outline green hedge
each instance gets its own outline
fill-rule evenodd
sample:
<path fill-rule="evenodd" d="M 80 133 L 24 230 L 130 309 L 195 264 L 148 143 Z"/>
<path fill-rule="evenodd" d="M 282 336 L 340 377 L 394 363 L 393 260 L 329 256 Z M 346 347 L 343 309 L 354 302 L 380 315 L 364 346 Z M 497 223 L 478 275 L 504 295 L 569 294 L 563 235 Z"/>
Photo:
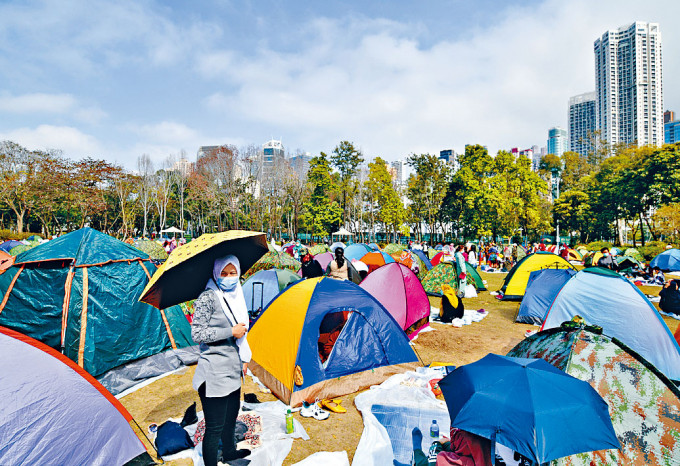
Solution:
<path fill-rule="evenodd" d="M 603 248 L 605 247 L 610 249 L 612 248 L 612 244 L 608 242 L 602 241 L 597 241 L 589 243 L 586 246 L 589 251 L 599 251 Z"/>
<path fill-rule="evenodd" d="M 41 234 L 29 232 L 17 233 L 10 230 L 4 229 L 0 229 L 0 242 L 7 240 L 18 240 L 16 241 L 24 240 L 31 236 L 36 236 L 42 238 L 44 237 Z"/>
<path fill-rule="evenodd" d="M 667 246 L 667 242 L 657 241 L 652 241 L 646 243 L 644 247 L 640 246 L 637 248 L 640 253 L 646 261 L 650 261 L 657 255 L 665 251 Z"/>

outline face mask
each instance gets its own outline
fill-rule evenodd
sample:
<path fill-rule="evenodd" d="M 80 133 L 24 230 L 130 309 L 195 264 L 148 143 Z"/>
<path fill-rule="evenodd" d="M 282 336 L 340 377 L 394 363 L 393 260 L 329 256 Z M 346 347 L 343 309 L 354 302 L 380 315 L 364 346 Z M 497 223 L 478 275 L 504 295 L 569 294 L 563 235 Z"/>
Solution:
<path fill-rule="evenodd" d="M 226 292 L 233 291 L 236 286 L 238 282 L 238 277 L 221 277 L 218 281 L 218 285 L 221 290 Z"/>

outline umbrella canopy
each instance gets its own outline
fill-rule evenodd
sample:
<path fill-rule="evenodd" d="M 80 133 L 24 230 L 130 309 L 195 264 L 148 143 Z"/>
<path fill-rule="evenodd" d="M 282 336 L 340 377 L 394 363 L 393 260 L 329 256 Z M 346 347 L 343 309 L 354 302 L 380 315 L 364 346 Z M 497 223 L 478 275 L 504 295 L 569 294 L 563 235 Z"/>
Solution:
<path fill-rule="evenodd" d="M 607 404 L 597 392 L 586 382 L 576 379 L 541 359 L 516 358 L 489 354 L 477 362 L 460 367 L 440 381 L 439 385 L 442 390 L 449 412 L 452 426 L 481 436 L 504 445 L 538 463 L 542 463 L 573 454 L 597 450 L 618 449 L 620 445 L 613 428 Z"/>
<path fill-rule="evenodd" d="M 203 291 L 212 274 L 212 270 L 215 259 L 231 254 L 239 258 L 242 273 L 249 270 L 257 260 L 268 251 L 265 234 L 257 232 L 238 230 L 231 230 L 222 233 L 212 234 L 205 234 L 197 239 L 177 248 L 169 258 L 152 277 L 139 299 L 160 309 L 194 299 Z"/>

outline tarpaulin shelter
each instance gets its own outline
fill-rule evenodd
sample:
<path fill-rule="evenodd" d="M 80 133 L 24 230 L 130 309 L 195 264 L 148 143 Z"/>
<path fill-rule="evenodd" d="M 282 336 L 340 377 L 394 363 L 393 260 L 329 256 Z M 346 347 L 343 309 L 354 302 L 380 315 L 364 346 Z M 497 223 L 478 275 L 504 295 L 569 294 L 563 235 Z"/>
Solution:
<path fill-rule="evenodd" d="M 580 271 L 564 284 L 553 301 L 544 320 L 541 330 L 559 327 L 562 322 L 568 321 L 577 315 L 582 317 L 587 324 L 600 326 L 605 334 L 618 339 L 653 364 L 668 377 L 674 380 L 680 380 L 680 349 L 672 334 L 656 309 L 635 285 L 611 270 L 600 267 L 592 267 Z"/>
<path fill-rule="evenodd" d="M 359 286 L 367 291 L 383 305 L 410 338 L 414 338 L 421 329 L 429 325 L 430 305 L 427 295 L 416 275 L 405 265 L 397 263 L 391 263 L 379 268 L 373 273 L 367 276 Z"/>
<path fill-rule="evenodd" d="M 0 276 L 0 324 L 30 336 L 62 352 L 95 377 L 125 363 L 156 354 L 168 349 L 192 345 L 189 325 L 180 307 L 176 305 L 162 311 L 137 301 L 156 268 L 146 254 L 131 246 L 110 236 L 89 228 L 83 228 L 41 245 L 18 256 L 14 265 Z"/>
<path fill-rule="evenodd" d="M 509 272 L 500 290 L 500 299 L 507 300 L 521 300 L 526 290 L 527 285 L 531 272 L 542 269 L 550 268 L 575 269 L 570 263 L 561 257 L 551 253 L 539 251 L 535 253 L 528 255 L 517 263 Z"/>
<path fill-rule="evenodd" d="M 394 319 L 377 300 L 366 291 L 349 281 L 326 278 L 316 278 L 301 281 L 286 289 L 265 309 L 249 331 L 248 338 L 252 354 L 250 369 L 282 401 L 292 406 L 325 398 L 344 395 L 381 382 L 392 374 L 415 369 L 417 358 L 406 335 Z"/>
<path fill-rule="evenodd" d="M 590 384 L 608 404 L 614 430 L 621 444 L 621 450 L 611 449 L 579 454 L 558 459 L 556 464 L 587 466 L 592 464 L 623 465 L 680 465 L 680 391 L 671 381 L 646 360 L 618 340 L 595 332 L 589 327 L 576 327 L 567 325 L 540 332 L 523 340 L 509 352 L 509 356 L 528 358 L 541 358 L 569 374 Z"/>
<path fill-rule="evenodd" d="M 369 270 L 369 274 L 378 268 L 386 264 L 395 262 L 394 258 L 388 254 L 379 250 L 378 252 L 370 252 L 361 257 L 360 260 L 368 266 Z"/>
<path fill-rule="evenodd" d="M 571 277 L 577 273 L 574 269 L 543 269 L 531 272 L 526 291 L 524 295 L 516 318 L 516 322 L 538 325 L 541 325 L 550 306 L 553 300 L 561 288 Z"/>
<path fill-rule="evenodd" d="M 669 249 L 654 257 L 650 263 L 650 268 L 659 267 L 661 270 L 666 272 L 670 271 L 675 272 L 680 271 L 680 249 Z"/>
<path fill-rule="evenodd" d="M 243 278 L 246 279 L 253 275 L 258 271 L 276 268 L 279 269 L 288 269 L 296 273 L 301 267 L 301 263 L 286 253 L 282 252 L 269 251 L 265 254 L 248 270 L 243 274 Z"/>
<path fill-rule="evenodd" d="M 351 261 L 353 259 L 357 260 L 361 260 L 361 259 L 366 253 L 374 251 L 369 246 L 363 243 L 354 243 L 344 248 L 344 257 Z"/>
<path fill-rule="evenodd" d="M 0 400 L 0 464 L 9 465 L 29 464 L 34 465 L 104 465 L 123 464 L 136 461 L 140 464 L 154 464 L 142 443 L 131 427 L 132 417 L 122 404 L 89 374 L 61 353 L 23 334 L 0 326 L 0 351 L 4 356 L 0 361 Z"/>
<path fill-rule="evenodd" d="M 287 269 L 271 269 L 267 270 L 262 270 L 249 277 L 242 285 L 243 292 L 248 310 L 251 315 L 256 315 L 260 312 L 283 290 L 291 284 L 302 279 L 299 275 Z"/>

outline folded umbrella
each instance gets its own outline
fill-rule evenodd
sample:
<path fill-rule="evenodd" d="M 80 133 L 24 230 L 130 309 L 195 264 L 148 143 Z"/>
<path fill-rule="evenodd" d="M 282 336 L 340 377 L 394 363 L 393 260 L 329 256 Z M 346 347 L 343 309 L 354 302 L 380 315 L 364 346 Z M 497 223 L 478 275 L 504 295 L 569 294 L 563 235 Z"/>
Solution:
<path fill-rule="evenodd" d="M 197 298 L 204 289 L 212 274 L 214 260 L 232 253 L 239 259 L 242 274 L 246 272 L 254 263 L 268 251 L 265 233 L 239 230 L 231 230 L 225 232 L 213 234 L 205 234 L 173 251 L 167 259 L 150 279 L 139 300 L 161 309 Z"/>
<path fill-rule="evenodd" d="M 620 444 L 613 429 L 607 404 L 590 385 L 563 372 L 541 359 L 516 358 L 490 354 L 474 363 L 459 367 L 439 382 L 450 414 L 451 426 L 479 435 L 492 441 L 492 449 L 496 441 L 540 464 L 555 459 L 583 452 L 619 448 Z"/>

